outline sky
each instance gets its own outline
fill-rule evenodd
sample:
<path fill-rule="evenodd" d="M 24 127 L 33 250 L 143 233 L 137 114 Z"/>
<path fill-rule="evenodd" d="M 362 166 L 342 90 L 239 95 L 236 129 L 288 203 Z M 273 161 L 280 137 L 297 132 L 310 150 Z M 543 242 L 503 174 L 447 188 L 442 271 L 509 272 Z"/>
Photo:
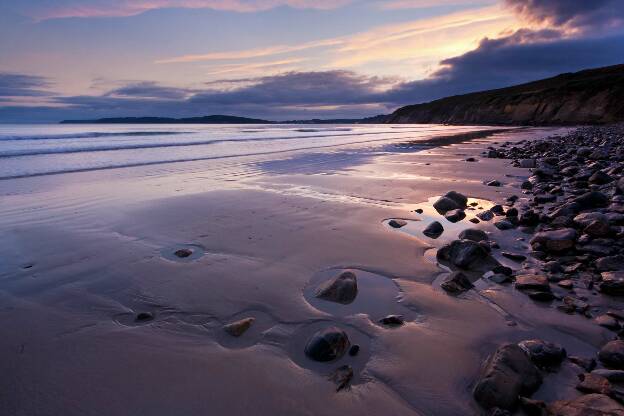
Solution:
<path fill-rule="evenodd" d="M 624 0 L 106 0 L 0 0 L 0 123 L 37 122 L 129 116 L 157 116 L 180 117 L 223 114 L 278 120 L 321 118 L 356 118 L 389 113 L 404 105 L 425 102 L 447 96 L 516 84 L 583 69 L 624 63 Z"/>

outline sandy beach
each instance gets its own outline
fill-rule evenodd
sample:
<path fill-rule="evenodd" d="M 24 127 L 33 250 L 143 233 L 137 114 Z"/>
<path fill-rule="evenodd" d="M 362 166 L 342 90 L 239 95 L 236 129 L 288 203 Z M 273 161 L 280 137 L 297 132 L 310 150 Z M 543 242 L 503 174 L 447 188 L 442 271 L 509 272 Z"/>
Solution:
<path fill-rule="evenodd" d="M 486 209 L 512 195 L 521 195 L 520 184 L 530 176 L 528 169 L 512 167 L 509 160 L 483 157 L 482 152 L 495 143 L 530 140 L 570 130 L 559 128 L 524 128 L 424 142 L 417 146 L 404 139 L 363 146 L 335 146 L 328 149 L 197 161 L 0 180 L 0 228 L 2 236 L 0 336 L 0 407 L 6 415 L 195 415 L 216 414 L 241 415 L 464 415 L 481 413 L 471 394 L 484 360 L 502 343 L 538 338 L 565 345 L 569 355 L 592 356 L 613 334 L 580 315 L 568 316 L 545 303 L 536 302 L 507 286 L 479 279 L 475 289 L 453 297 L 440 288 L 440 277 L 446 270 L 437 265 L 432 251 L 470 227 L 484 229 L 504 250 L 526 252 L 528 237 L 519 230 L 500 231 L 486 221 L 474 226 L 468 219 L 456 223 L 444 222 L 446 234 L 435 240 L 422 236 L 422 226 L 437 216 L 430 204 L 447 191 L 459 191 Z M 335 326 L 343 330 L 360 352 L 329 362 L 315 362 L 305 355 L 306 343 L 317 330 Z M 347 306 L 314 297 L 319 284 L 349 270 L 358 277 L 358 298 Z M 544 382 L 532 398 L 552 400 L 577 398 L 572 364 L 566 363 L 558 372 L 544 375 Z M 347 387 L 339 391 L 329 375 L 345 364 L 354 370 Z M 222 327 L 243 318 L 254 318 L 252 326 L 238 338 L 230 335 Z M 380 324 L 379 319 L 392 314 L 403 316 L 404 324 L 396 327 Z M 497 254 L 498 261 L 517 270 L 520 264 Z M 390 218 L 409 222 L 398 230 L 388 225 Z M 500 188 L 483 184 L 493 179 L 502 182 Z M 178 257 L 175 251 L 188 249 L 189 257 Z"/>

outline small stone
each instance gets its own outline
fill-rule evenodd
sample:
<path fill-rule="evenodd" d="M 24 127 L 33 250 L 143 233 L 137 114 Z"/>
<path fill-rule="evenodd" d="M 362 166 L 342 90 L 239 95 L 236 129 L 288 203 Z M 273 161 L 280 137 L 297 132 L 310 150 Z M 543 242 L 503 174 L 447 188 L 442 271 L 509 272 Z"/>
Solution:
<path fill-rule="evenodd" d="M 476 270 L 483 269 L 490 270 L 494 266 L 496 262 L 490 255 L 484 246 L 476 242 L 469 240 L 456 240 L 438 249 L 437 256 L 438 261 L 447 261 L 453 266 L 467 270 Z"/>
<path fill-rule="evenodd" d="M 541 275 L 526 274 L 524 275 L 520 275 L 516 277 L 516 281 L 515 285 L 516 289 L 521 290 L 531 290 L 546 291 L 550 291 L 550 286 L 548 281 L 546 277 Z"/>
<path fill-rule="evenodd" d="M 536 166 L 536 160 L 534 159 L 523 159 L 519 161 L 519 166 L 522 168 L 535 168 Z"/>
<path fill-rule="evenodd" d="M 499 273 L 497 273 L 490 276 L 489 275 L 489 280 L 499 284 L 507 283 L 507 282 L 511 281 L 511 277 L 507 275 Z"/>
<path fill-rule="evenodd" d="M 471 221 L 469 222 L 476 224 L 480 223 L 480 220 L 476 218 L 472 218 L 468 220 Z"/>
<path fill-rule="evenodd" d="M 349 304 L 353 302 L 358 294 L 357 277 L 352 271 L 345 271 L 335 278 L 322 284 L 317 290 L 315 296 L 318 298 L 342 304 Z"/>
<path fill-rule="evenodd" d="M 527 257 L 523 255 L 515 253 L 507 252 L 501 252 L 501 255 L 509 259 L 517 262 L 521 262 L 527 259 Z"/>
<path fill-rule="evenodd" d="M 485 221 L 486 222 L 491 220 L 494 218 L 494 214 L 490 211 L 488 209 L 477 214 L 477 219 L 478 217 L 481 221 Z"/>
<path fill-rule="evenodd" d="M 559 286 L 565 289 L 572 289 L 574 286 L 573 281 L 568 279 L 563 279 L 565 280 L 562 280 L 557 283 L 558 285 Z"/>
<path fill-rule="evenodd" d="M 606 395 L 598 394 L 587 394 L 572 400 L 562 400 L 553 402 L 547 406 L 547 414 L 550 416 L 620 416 L 624 415 L 624 408 L 617 402 Z"/>
<path fill-rule="evenodd" d="M 608 206 L 609 202 L 609 198 L 604 194 L 597 191 L 592 191 L 575 198 L 573 202 L 575 202 L 583 209 L 599 208 Z"/>
<path fill-rule="evenodd" d="M 477 162 L 477 158 L 476 160 L 474 157 L 470 157 L 466 159 L 465 160 L 465 161 L 470 162 Z"/>
<path fill-rule="evenodd" d="M 145 322 L 154 319 L 154 315 L 150 312 L 141 312 L 136 315 L 135 320 L 137 322 Z"/>
<path fill-rule="evenodd" d="M 441 283 L 441 287 L 446 291 L 450 293 L 457 294 L 465 291 L 470 289 L 474 287 L 470 280 L 463 273 L 459 272 L 453 272 Z"/>
<path fill-rule="evenodd" d="M 609 342 L 599 351 L 598 356 L 599 360 L 608 368 L 613 369 L 624 369 L 624 340 L 614 340 Z"/>
<path fill-rule="evenodd" d="M 540 367 L 547 367 L 556 366 L 560 364 L 566 356 L 566 351 L 564 348 L 557 344 L 538 339 L 521 341 L 518 345 L 529 357 L 533 363 Z"/>
<path fill-rule="evenodd" d="M 604 314 L 606 315 L 601 315 L 596 318 L 595 317 L 595 322 L 599 325 L 608 329 L 616 331 L 620 329 L 621 329 L 621 327 L 617 320 L 611 316 Z"/>
<path fill-rule="evenodd" d="M 407 225 L 407 221 L 400 219 L 391 219 L 387 224 L 393 228 L 400 228 L 406 225 Z"/>
<path fill-rule="evenodd" d="M 587 225 L 583 231 L 587 234 L 593 237 L 600 237 L 607 236 L 611 232 L 611 228 L 608 222 L 599 220 L 595 220 Z"/>
<path fill-rule="evenodd" d="M 603 257 L 597 260 L 595 264 L 598 271 L 602 272 L 609 271 L 624 270 L 624 255 L 618 254 L 618 255 Z"/>
<path fill-rule="evenodd" d="M 495 221 L 494 226 L 500 230 L 509 230 L 515 228 L 515 226 L 510 220 L 506 219 L 501 219 L 503 220 Z"/>
<path fill-rule="evenodd" d="M 444 215 L 446 220 L 452 223 L 454 223 L 458 222 L 462 220 L 466 217 L 466 215 L 463 209 L 457 209 L 449 211 Z"/>
<path fill-rule="evenodd" d="M 309 340 L 305 348 L 305 353 L 310 359 L 321 362 L 326 362 L 335 360 L 342 357 L 349 348 L 350 344 L 347 334 L 342 330 L 336 327 L 329 327 L 315 333 Z"/>
<path fill-rule="evenodd" d="M 487 233 L 479 229 L 473 229 L 466 229 L 462 231 L 459 235 L 459 239 L 464 240 L 471 240 L 477 242 L 484 241 L 488 241 L 489 239 Z"/>
<path fill-rule="evenodd" d="M 500 187 L 501 185 L 500 181 L 496 180 L 493 180 L 486 183 L 487 186 Z"/>
<path fill-rule="evenodd" d="M 590 373 L 578 375 L 581 381 L 578 385 L 577 383 L 576 389 L 584 393 L 596 393 L 609 395 L 611 392 L 611 385 L 607 379 L 599 375 Z"/>
<path fill-rule="evenodd" d="M 343 365 L 337 369 L 330 375 L 329 379 L 335 383 L 337 387 L 336 390 L 337 392 L 342 390 L 348 387 L 351 380 L 352 380 L 354 373 L 352 367 L 348 365 Z"/>
<path fill-rule="evenodd" d="M 496 215 L 503 215 L 505 214 L 503 206 L 499 204 L 492 206 L 490 209 L 491 212 Z"/>
<path fill-rule="evenodd" d="M 615 271 L 611 272 L 605 272 L 601 273 L 602 280 L 599 286 L 600 292 L 611 295 L 618 296 L 624 296 L 624 271 Z"/>
<path fill-rule="evenodd" d="M 549 291 L 533 290 L 528 290 L 523 292 L 530 297 L 533 300 L 541 302 L 549 302 L 555 299 L 556 298 L 554 294 L 553 293 Z"/>
<path fill-rule="evenodd" d="M 586 371 L 590 372 L 595 369 L 595 368 L 597 364 L 595 359 L 591 358 L 587 358 L 575 356 L 569 356 L 568 359 L 571 362 L 582 368 Z"/>
<path fill-rule="evenodd" d="M 444 231 L 444 227 L 437 221 L 430 223 L 423 231 L 423 234 L 428 237 L 433 239 L 437 239 Z"/>
<path fill-rule="evenodd" d="M 192 255 L 193 253 L 192 249 L 184 248 L 183 249 L 179 249 L 174 252 L 174 255 L 178 257 L 179 258 L 186 258 Z"/>
<path fill-rule="evenodd" d="M 414 211 L 415 212 L 419 214 L 422 214 L 424 211 L 425 210 L 419 208 Z"/>
<path fill-rule="evenodd" d="M 349 350 L 349 355 L 352 356 L 357 356 L 359 352 L 360 348 L 360 346 L 356 344 L 353 344 Z"/>
<path fill-rule="evenodd" d="M 539 232 L 531 239 L 530 243 L 534 250 L 542 246 L 546 251 L 553 252 L 561 252 L 574 247 L 577 236 L 576 230 L 569 228 Z"/>
<path fill-rule="evenodd" d="M 598 171 L 592 175 L 589 179 L 589 183 L 600 185 L 606 184 L 612 182 L 613 178 L 607 174 L 601 171 Z"/>
<path fill-rule="evenodd" d="M 380 323 L 387 326 L 400 326 L 404 324 L 404 320 L 402 316 L 400 315 L 389 315 L 379 320 Z"/>
<path fill-rule="evenodd" d="M 250 317 L 239 320 L 224 326 L 223 329 L 229 334 L 235 337 L 239 337 L 247 331 L 255 321 L 256 318 Z"/>

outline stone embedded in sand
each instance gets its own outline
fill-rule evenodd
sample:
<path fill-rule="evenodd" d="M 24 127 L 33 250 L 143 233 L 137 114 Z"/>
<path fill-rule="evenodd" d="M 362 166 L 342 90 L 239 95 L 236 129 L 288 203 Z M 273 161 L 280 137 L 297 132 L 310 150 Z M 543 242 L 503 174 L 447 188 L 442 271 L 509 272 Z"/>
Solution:
<path fill-rule="evenodd" d="M 538 233 L 529 241 L 534 250 L 541 248 L 549 252 L 561 252 L 574 247 L 577 237 L 577 231 L 571 228 L 557 229 L 559 230 L 543 231 Z"/>
<path fill-rule="evenodd" d="M 192 255 L 193 253 L 193 251 L 191 249 L 187 248 L 183 248 L 175 251 L 174 254 L 176 256 L 179 258 L 186 258 Z"/>
<path fill-rule="evenodd" d="M 407 225 L 407 221 L 400 219 L 391 219 L 387 224 L 393 228 L 400 228 L 406 225 Z"/>
<path fill-rule="evenodd" d="M 459 207 L 464 207 L 466 206 L 468 202 L 468 198 L 462 194 L 455 191 L 448 191 L 444 196 L 444 197 L 449 198 L 454 201 L 455 201 L 458 206 L 459 204 Z"/>
<path fill-rule="evenodd" d="M 611 295 L 620 296 L 624 296 L 624 271 L 615 271 L 611 272 L 605 272 L 601 273 L 602 280 L 599 286 L 600 292 Z"/>
<path fill-rule="evenodd" d="M 354 301 L 358 293 L 357 279 L 355 274 L 349 271 L 345 271 L 335 278 L 321 285 L 316 292 L 316 297 L 325 300 L 343 304 L 349 304 Z"/>
<path fill-rule="evenodd" d="M 454 294 L 461 293 L 474 287 L 471 281 L 461 272 L 453 272 L 445 278 L 443 282 L 441 283 L 441 287 L 447 292 Z"/>
<path fill-rule="evenodd" d="M 462 240 L 471 240 L 477 242 L 484 241 L 488 241 L 489 239 L 487 233 L 482 230 L 478 229 L 466 229 L 461 232 L 458 237 Z"/>
<path fill-rule="evenodd" d="M 305 347 L 305 353 L 310 359 L 321 362 L 326 362 L 335 360 L 342 357 L 349 348 L 350 344 L 347 334 L 342 330 L 336 327 L 328 327 L 328 328 L 320 330 L 311 337 Z"/>
<path fill-rule="evenodd" d="M 499 187 L 501 186 L 501 182 L 497 180 L 492 180 L 486 183 L 487 186 Z"/>
<path fill-rule="evenodd" d="M 595 369 L 595 368 L 597 364 L 595 359 L 591 358 L 587 358 L 576 356 L 569 356 L 568 359 L 571 362 L 582 368 L 586 371 L 590 372 Z M 618 370 L 614 370 L 612 371 L 616 371 Z"/>
<path fill-rule="evenodd" d="M 542 382 L 542 375 L 519 346 L 512 344 L 500 346 L 488 361 L 473 391 L 473 395 L 478 403 L 486 409 L 490 409 L 496 407 L 509 410 L 513 410 L 517 404 L 519 395 L 529 396 L 538 389 Z"/>
<path fill-rule="evenodd" d="M 527 257 L 521 254 L 514 253 L 510 252 L 502 251 L 501 254 L 502 256 L 507 258 L 516 262 L 521 262 L 525 260 L 526 260 Z"/>
<path fill-rule="evenodd" d="M 608 329 L 616 331 L 620 329 L 621 329 L 621 327 L 617 320 L 611 316 L 607 315 L 606 313 L 595 318 L 595 322 L 599 325 Z"/>
<path fill-rule="evenodd" d="M 443 214 L 450 210 L 459 209 L 466 207 L 468 199 L 463 195 L 459 193 L 454 191 L 450 191 L 436 201 L 433 206 L 439 213 Z"/>
<path fill-rule="evenodd" d="M 528 274 L 523 275 L 516 276 L 516 281 L 515 285 L 516 289 L 521 290 L 550 291 L 550 286 L 548 280 L 545 276 L 540 275 Z"/>
<path fill-rule="evenodd" d="M 624 270 L 624 255 L 618 254 L 618 255 L 603 257 L 596 261 L 595 265 L 598 271 L 602 272 L 609 271 Z"/>
<path fill-rule="evenodd" d="M 357 356 L 359 352 L 360 348 L 360 346 L 356 344 L 354 345 L 352 345 L 348 352 L 350 356 Z"/>
<path fill-rule="evenodd" d="M 466 217 L 466 215 L 463 209 L 456 209 L 454 210 L 448 211 L 445 215 L 445 219 L 452 223 L 454 223 L 458 222 L 462 220 Z"/>
<path fill-rule="evenodd" d="M 489 221 L 493 219 L 494 218 L 494 214 L 491 211 L 487 210 L 477 214 L 477 216 L 480 220 L 485 221 Z"/>
<path fill-rule="evenodd" d="M 508 219 L 504 219 L 494 222 L 494 226 L 500 230 L 509 230 L 515 228 L 515 226 L 513 222 Z"/>
<path fill-rule="evenodd" d="M 594 221 L 599 220 L 604 222 L 608 222 L 607 216 L 600 212 L 594 211 L 592 212 L 582 213 L 574 217 L 573 221 L 582 227 L 586 227 Z"/>
<path fill-rule="evenodd" d="M 523 159 L 519 161 L 519 166 L 522 168 L 535 168 L 536 166 L 536 160 L 534 159 Z"/>
<path fill-rule="evenodd" d="M 440 261 L 448 261 L 452 265 L 459 268 L 468 270 L 473 269 L 478 269 L 482 266 L 492 266 L 495 261 L 484 247 L 484 246 L 476 242 L 469 240 L 456 240 L 440 248 L 437 253 L 437 259 Z"/>
<path fill-rule="evenodd" d="M 380 323 L 387 326 L 399 326 L 404 324 L 404 320 L 403 316 L 399 315 L 389 315 L 379 320 Z"/>
<path fill-rule="evenodd" d="M 599 359 L 607 368 L 614 369 L 624 369 L 624 340 L 614 340 L 607 343 L 606 345 L 602 347 L 598 354 Z"/>
<path fill-rule="evenodd" d="M 609 175 L 601 171 L 597 171 L 590 177 L 588 181 L 592 184 L 603 185 L 609 183 L 613 181 L 613 178 Z"/>
<path fill-rule="evenodd" d="M 229 334 L 235 337 L 239 337 L 245 333 L 251 326 L 254 322 L 256 318 L 249 317 L 231 323 L 224 326 L 223 329 Z"/>
<path fill-rule="evenodd" d="M 565 358 L 567 354 L 564 348 L 557 344 L 538 339 L 532 339 L 519 342 L 518 345 L 529 357 L 533 363 L 539 367 L 550 367 L 559 365 Z"/>
<path fill-rule="evenodd" d="M 430 223 L 423 231 L 423 234 L 428 237 L 433 239 L 437 239 L 444 231 L 444 229 L 442 225 L 437 221 Z"/>
<path fill-rule="evenodd" d="M 350 382 L 353 377 L 354 373 L 352 367 L 348 365 L 343 365 L 337 369 L 330 375 L 329 379 L 335 383 L 337 387 L 336 390 L 337 392 L 348 387 Z"/>
<path fill-rule="evenodd" d="M 557 285 L 565 289 L 572 289 L 574 286 L 574 284 L 572 280 L 568 279 L 565 279 L 558 282 L 557 281 Z"/>
<path fill-rule="evenodd" d="M 154 315 L 150 312 L 141 312 L 136 315 L 135 320 L 137 322 L 145 322 L 154 319 Z"/>

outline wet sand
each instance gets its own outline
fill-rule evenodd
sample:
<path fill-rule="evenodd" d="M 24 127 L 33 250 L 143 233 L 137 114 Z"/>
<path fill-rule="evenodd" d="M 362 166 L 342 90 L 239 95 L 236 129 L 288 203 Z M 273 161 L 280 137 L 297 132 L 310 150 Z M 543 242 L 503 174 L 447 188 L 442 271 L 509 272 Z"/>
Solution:
<path fill-rule="evenodd" d="M 455 189 L 473 198 L 498 202 L 515 193 L 528 175 L 527 169 L 513 168 L 507 160 L 482 158 L 480 154 L 490 143 L 543 137 L 553 129 L 522 129 L 431 147 L 394 146 L 362 152 L 349 151 L 277 159 L 220 166 L 219 161 L 163 166 L 138 176 L 128 169 L 39 177 L 0 182 L 2 246 L 0 305 L 0 408 L 4 414 L 123 415 L 151 414 L 156 415 L 346 415 L 441 415 L 480 414 L 471 392 L 483 360 L 503 342 L 539 337 L 563 344 L 571 355 L 592 356 L 612 335 L 581 316 L 568 316 L 515 292 L 512 287 L 477 281 L 477 289 L 457 298 L 442 292 L 436 280 L 443 271 L 426 253 L 440 244 L 419 234 L 419 223 L 428 218 L 413 211 L 434 197 Z M 314 332 L 329 325 L 343 328 L 360 353 L 328 363 L 313 362 L 304 355 L 305 343 Z M 345 270 L 352 270 L 361 281 L 357 301 L 345 307 L 313 298 L 315 285 Z M 565 369 L 548 376 L 534 398 L 572 398 L 579 394 L 562 374 L 573 370 Z M 350 388 L 338 391 L 328 375 L 344 364 L 351 365 L 355 373 Z M 501 234 L 488 229 L 503 248 L 526 250 L 518 230 Z M 224 332 L 222 325 L 247 317 L 256 318 L 249 331 L 236 339 Z M 380 325 L 377 320 L 388 314 L 402 314 L 407 324 L 396 328 Z M 407 228 L 396 230 L 386 224 L 391 217 L 414 221 Z M 185 259 L 172 254 L 183 247 L 194 253 Z M 149 311 L 154 318 L 136 322 L 135 315 Z M 484 181 L 497 179 L 503 187 L 485 187 Z"/>

